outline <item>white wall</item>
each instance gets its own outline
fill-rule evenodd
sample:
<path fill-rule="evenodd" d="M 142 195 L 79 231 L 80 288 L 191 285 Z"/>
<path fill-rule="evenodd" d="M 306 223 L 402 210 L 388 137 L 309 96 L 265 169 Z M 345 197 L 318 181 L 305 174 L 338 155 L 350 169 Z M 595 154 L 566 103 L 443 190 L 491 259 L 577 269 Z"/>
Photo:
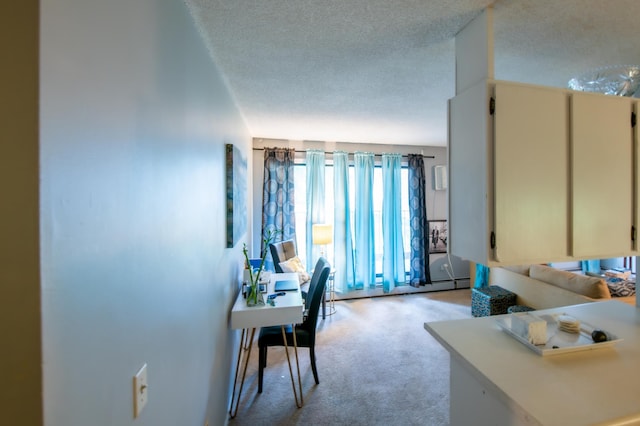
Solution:
<path fill-rule="evenodd" d="M 152 0 L 41 0 L 41 238 L 44 401 L 44 417 L 46 426 L 157 425 L 203 426 L 223 424 L 227 415 L 236 333 L 228 330 L 227 319 L 237 290 L 241 261 L 241 243 L 233 249 L 225 249 L 225 143 L 235 143 L 247 154 L 251 138 L 183 2 Z M 132 377 L 144 363 L 148 363 L 148 403 L 140 418 L 133 420 Z"/>

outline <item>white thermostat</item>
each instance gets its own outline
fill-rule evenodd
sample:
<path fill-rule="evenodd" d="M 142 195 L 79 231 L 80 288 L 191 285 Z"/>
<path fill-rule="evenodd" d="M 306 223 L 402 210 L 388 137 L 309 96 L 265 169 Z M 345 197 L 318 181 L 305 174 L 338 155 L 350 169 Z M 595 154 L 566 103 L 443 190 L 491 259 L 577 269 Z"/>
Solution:
<path fill-rule="evenodd" d="M 447 190 L 447 170 L 446 165 L 437 165 L 433 167 L 433 177 L 432 181 L 434 190 Z"/>

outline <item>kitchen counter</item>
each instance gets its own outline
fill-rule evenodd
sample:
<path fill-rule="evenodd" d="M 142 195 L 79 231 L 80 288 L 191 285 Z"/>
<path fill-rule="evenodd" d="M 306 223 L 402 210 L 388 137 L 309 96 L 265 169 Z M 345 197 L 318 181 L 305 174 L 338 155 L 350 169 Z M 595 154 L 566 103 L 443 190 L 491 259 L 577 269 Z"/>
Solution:
<path fill-rule="evenodd" d="M 640 309 L 617 301 L 605 301 L 536 311 L 535 313 L 566 313 L 582 321 L 613 333 L 623 340 L 609 347 L 547 356 L 538 355 L 501 329 L 496 322 L 497 316 L 425 323 L 424 328 L 449 351 L 451 363 L 450 425 L 454 426 L 481 425 L 640 425 Z"/>

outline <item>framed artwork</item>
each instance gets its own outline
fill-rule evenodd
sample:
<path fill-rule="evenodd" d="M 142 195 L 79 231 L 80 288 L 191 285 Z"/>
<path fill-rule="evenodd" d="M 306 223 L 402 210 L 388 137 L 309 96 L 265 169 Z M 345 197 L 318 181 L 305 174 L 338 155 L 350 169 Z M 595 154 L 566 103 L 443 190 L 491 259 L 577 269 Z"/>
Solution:
<path fill-rule="evenodd" d="M 447 228 L 447 220 L 428 220 L 429 232 L 429 253 L 447 253 L 447 239 L 448 235 Z"/>
<path fill-rule="evenodd" d="M 239 239 L 245 234 L 247 226 L 247 216 L 248 214 L 246 205 L 247 191 L 247 161 L 240 150 L 232 144 L 226 144 L 226 210 L 227 248 L 231 248 L 235 246 Z"/>

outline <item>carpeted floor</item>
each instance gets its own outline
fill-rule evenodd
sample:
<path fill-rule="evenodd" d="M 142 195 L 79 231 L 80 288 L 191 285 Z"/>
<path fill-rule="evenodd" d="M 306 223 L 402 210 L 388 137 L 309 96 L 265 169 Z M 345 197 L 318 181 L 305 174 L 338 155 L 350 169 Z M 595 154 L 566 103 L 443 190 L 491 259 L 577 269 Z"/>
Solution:
<path fill-rule="evenodd" d="M 424 329 L 423 322 L 470 318 L 470 289 L 340 301 L 336 302 L 336 313 L 318 322 L 316 353 L 320 385 L 315 385 L 309 362 L 308 349 L 300 347 L 299 352 L 304 400 L 304 406 L 299 409 L 295 405 L 284 348 L 269 348 L 268 364 L 264 374 L 263 394 L 257 394 L 257 348 L 252 352 L 237 418 L 229 419 L 229 425 L 402 425 L 440 426 L 449 424 L 449 359 L 447 351 Z"/>

